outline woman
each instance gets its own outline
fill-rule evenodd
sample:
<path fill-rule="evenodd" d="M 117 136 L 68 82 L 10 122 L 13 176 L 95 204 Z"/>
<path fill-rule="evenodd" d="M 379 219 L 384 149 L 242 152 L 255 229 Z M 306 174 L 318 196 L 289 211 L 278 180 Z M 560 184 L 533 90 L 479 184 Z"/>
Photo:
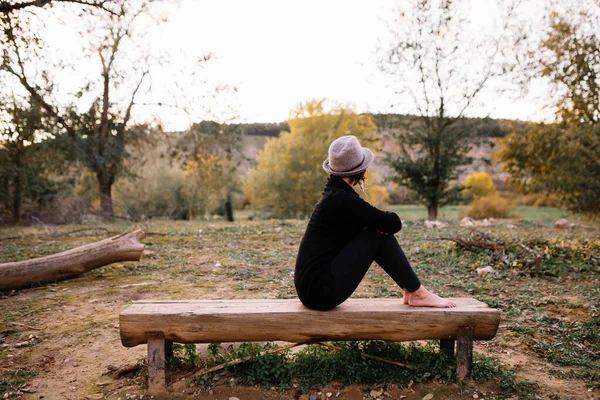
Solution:
<path fill-rule="evenodd" d="M 441 298 L 425 289 L 420 282 L 394 236 L 401 228 L 401 221 L 395 213 L 379 210 L 363 200 L 352 188 L 357 184 L 364 190 L 365 171 L 373 160 L 373 154 L 369 149 L 361 147 L 357 138 L 353 136 L 343 136 L 334 141 L 329 148 L 329 157 L 322 166 L 330 175 L 322 195 L 313 212 L 302 240 L 296 262 L 294 282 L 298 296 L 306 307 L 317 310 L 329 310 L 344 302 L 356 289 L 374 260 L 378 263 L 404 291 L 403 303 L 410 306 L 455 308 L 455 303 Z"/>

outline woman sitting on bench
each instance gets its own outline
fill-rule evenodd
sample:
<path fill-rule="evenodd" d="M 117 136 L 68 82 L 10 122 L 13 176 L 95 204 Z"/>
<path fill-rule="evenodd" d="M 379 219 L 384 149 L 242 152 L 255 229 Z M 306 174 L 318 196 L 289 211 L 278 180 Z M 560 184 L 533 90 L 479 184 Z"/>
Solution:
<path fill-rule="evenodd" d="M 322 166 L 330 175 L 321 197 L 315 207 L 300 245 L 296 262 L 294 282 L 299 299 L 308 308 L 319 310 L 329 310 L 343 303 L 357 288 L 373 261 L 377 262 L 404 291 L 403 303 L 412 306 L 449 308 L 457 306 L 453 302 L 441 298 L 423 287 L 394 236 L 402 228 L 401 219 L 394 213 L 380 210 L 363 200 L 353 188 L 357 183 L 364 192 L 365 171 L 373 160 L 373 154 L 369 149 L 361 147 L 357 138 L 353 136 L 343 136 L 334 141 L 329 148 L 329 157 Z"/>

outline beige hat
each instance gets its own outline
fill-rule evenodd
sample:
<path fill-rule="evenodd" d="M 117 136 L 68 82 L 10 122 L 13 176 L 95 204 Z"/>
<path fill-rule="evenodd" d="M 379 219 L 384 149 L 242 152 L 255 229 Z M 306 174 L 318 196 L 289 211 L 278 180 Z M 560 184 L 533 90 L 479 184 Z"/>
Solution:
<path fill-rule="evenodd" d="M 330 144 L 328 153 L 329 158 L 324 161 L 323 166 L 324 170 L 333 175 L 344 177 L 357 174 L 367 169 L 374 157 L 372 152 L 368 149 L 361 146 L 358 140 L 355 136 L 349 135 L 340 137 Z"/>

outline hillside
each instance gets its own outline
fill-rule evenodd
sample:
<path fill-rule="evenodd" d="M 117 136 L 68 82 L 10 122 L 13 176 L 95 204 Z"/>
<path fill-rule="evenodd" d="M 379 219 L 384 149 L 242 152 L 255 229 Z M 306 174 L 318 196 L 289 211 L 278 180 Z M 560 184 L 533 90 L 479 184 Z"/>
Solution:
<path fill-rule="evenodd" d="M 496 147 L 497 140 L 507 134 L 509 124 L 523 124 L 520 121 L 500 120 L 487 118 L 466 119 L 477 129 L 476 136 L 478 140 L 468 155 L 474 159 L 472 164 L 466 166 L 459 171 L 459 182 L 463 181 L 467 175 L 479 171 L 490 173 L 496 185 L 500 187 L 504 185 L 507 175 L 501 171 L 501 166 L 493 162 L 492 154 Z M 386 153 L 393 153 L 398 151 L 398 145 L 393 135 L 396 130 L 416 120 L 417 116 L 393 114 L 376 114 L 372 116 L 376 123 L 382 147 L 376 153 L 376 157 L 373 166 L 375 172 L 390 190 L 400 191 L 399 197 L 403 197 L 405 193 L 402 189 L 394 188 L 387 180 L 391 175 L 391 171 L 385 164 L 383 160 Z M 257 155 L 264 145 L 268 137 L 277 137 L 281 131 L 289 129 L 286 122 L 281 123 L 266 123 L 244 124 L 239 125 L 244 132 L 243 147 L 244 162 L 240 166 L 244 173 L 254 164 Z"/>

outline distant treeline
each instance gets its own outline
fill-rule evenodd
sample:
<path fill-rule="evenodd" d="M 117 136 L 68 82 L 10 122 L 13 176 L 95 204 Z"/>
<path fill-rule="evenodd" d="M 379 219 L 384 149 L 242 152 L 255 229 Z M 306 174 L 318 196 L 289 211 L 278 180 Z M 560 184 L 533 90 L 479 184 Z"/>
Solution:
<path fill-rule="evenodd" d="M 527 122 L 501 119 L 483 118 L 464 118 L 470 122 L 474 122 L 479 132 L 479 137 L 486 138 L 497 138 L 504 137 L 509 131 L 510 125 L 525 125 Z M 287 122 L 281 122 L 279 123 L 250 123 L 238 125 L 245 134 L 253 136 L 258 136 L 277 137 L 283 131 L 289 131 L 289 126 Z M 371 114 L 377 126 L 379 132 L 387 130 L 397 129 L 417 120 L 419 117 L 414 115 L 392 114 Z"/>
<path fill-rule="evenodd" d="M 283 131 L 289 131 L 289 126 L 287 122 L 282 122 L 280 123 L 257 123 L 239 124 L 239 126 L 244 133 L 248 135 L 255 136 L 260 136 L 277 137 Z"/>
<path fill-rule="evenodd" d="M 465 118 L 465 121 L 471 123 L 468 125 L 476 127 L 478 134 L 477 136 L 481 138 L 500 138 L 505 136 L 509 133 L 511 126 L 525 126 L 528 122 L 513 120 L 497 119 L 487 118 Z M 414 115 L 392 114 L 372 114 L 379 131 L 391 130 L 403 127 L 419 119 L 419 117 Z"/>

